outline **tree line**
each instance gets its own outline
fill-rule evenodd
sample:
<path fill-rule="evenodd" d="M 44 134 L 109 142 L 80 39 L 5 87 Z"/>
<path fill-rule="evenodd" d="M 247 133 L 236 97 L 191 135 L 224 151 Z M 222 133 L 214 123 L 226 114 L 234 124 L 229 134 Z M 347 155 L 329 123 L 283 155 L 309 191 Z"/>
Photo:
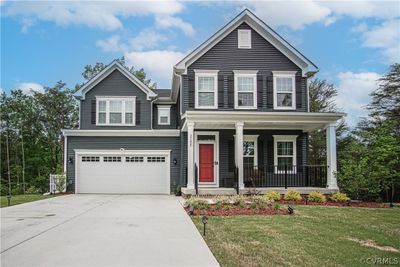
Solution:
<path fill-rule="evenodd" d="M 12 194 L 31 193 L 42 193 L 48 190 L 49 173 L 62 173 L 64 142 L 61 130 L 68 128 L 78 128 L 78 100 L 73 95 L 84 83 L 78 84 L 73 88 L 67 88 L 65 83 L 61 81 L 52 86 L 44 88 L 44 92 L 35 92 L 25 93 L 18 89 L 12 90 L 8 95 L 4 92 L 0 96 L 1 118 L 1 177 L 0 182 L 2 195 L 8 194 L 10 188 Z M 379 86 L 371 93 L 372 101 L 368 105 L 368 116 L 360 121 L 356 127 L 349 127 L 344 120 L 339 123 L 337 131 L 338 170 L 337 175 L 340 189 L 354 198 L 359 199 L 388 201 L 392 197 L 399 199 L 400 181 L 400 64 L 395 64 L 389 67 L 388 73 L 379 80 Z M 340 111 L 335 102 L 338 92 L 336 88 L 325 80 L 313 79 L 310 84 L 310 112 L 335 112 Z M 309 133 L 309 164 L 326 164 L 326 142 L 324 129 Z M 85 66 L 82 76 L 86 82 L 107 66 L 102 63 Z M 155 89 L 157 85 L 147 78 L 144 69 L 126 68 L 151 88 Z M 122 65 L 126 66 L 124 58 L 118 59 Z"/>

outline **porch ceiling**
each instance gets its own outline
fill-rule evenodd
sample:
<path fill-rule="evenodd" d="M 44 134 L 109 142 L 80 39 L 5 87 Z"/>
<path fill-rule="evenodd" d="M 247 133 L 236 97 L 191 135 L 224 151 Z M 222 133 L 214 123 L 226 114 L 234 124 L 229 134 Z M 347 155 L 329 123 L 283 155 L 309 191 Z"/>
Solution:
<path fill-rule="evenodd" d="M 284 129 L 309 131 L 326 128 L 329 124 L 335 124 L 347 114 L 343 113 L 325 113 L 291 112 L 266 112 L 214 111 L 187 111 L 183 116 L 185 123 L 181 131 L 187 131 L 187 123 L 191 122 L 195 123 L 195 129 L 235 129 L 235 124 L 238 122 L 244 122 L 244 129 Z"/>

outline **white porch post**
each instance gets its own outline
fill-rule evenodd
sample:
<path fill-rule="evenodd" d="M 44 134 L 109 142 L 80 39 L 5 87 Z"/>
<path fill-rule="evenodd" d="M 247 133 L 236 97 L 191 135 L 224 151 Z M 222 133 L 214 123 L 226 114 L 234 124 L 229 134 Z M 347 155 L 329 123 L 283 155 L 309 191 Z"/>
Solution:
<path fill-rule="evenodd" d="M 188 143 L 187 145 L 188 149 L 187 176 L 187 189 L 194 189 L 194 180 L 195 176 L 194 163 L 194 129 L 195 123 L 191 122 L 187 122 L 188 131 L 188 136 L 187 134 Z"/>
<path fill-rule="evenodd" d="M 236 148 L 235 161 L 238 168 L 238 177 L 239 189 L 244 189 L 243 174 L 243 129 L 244 123 L 242 122 L 238 122 L 235 124 L 236 132 L 236 139 L 235 137 L 236 142 L 235 146 Z"/>
<path fill-rule="evenodd" d="M 331 189 L 338 189 L 336 174 L 337 170 L 337 166 L 336 145 L 336 128 L 335 124 L 329 124 L 326 130 L 327 153 L 327 163 L 328 167 L 327 182 L 327 187 Z"/>

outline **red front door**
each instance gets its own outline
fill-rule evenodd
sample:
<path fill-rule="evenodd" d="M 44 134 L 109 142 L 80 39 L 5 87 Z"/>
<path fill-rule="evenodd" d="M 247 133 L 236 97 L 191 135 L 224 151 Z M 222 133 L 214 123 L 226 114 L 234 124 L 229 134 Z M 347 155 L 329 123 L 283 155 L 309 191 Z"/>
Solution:
<path fill-rule="evenodd" d="M 208 183 L 210 182 L 214 182 L 214 144 L 199 144 L 199 182 L 204 182 Z"/>

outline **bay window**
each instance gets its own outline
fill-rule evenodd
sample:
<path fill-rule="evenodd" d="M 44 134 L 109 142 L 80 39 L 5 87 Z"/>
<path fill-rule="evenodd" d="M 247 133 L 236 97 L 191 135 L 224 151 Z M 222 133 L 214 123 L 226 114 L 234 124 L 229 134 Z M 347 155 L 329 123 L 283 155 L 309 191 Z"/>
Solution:
<path fill-rule="evenodd" d="M 218 70 L 195 70 L 195 108 L 214 109 L 218 109 Z"/>
<path fill-rule="evenodd" d="M 134 114 L 136 97 L 96 97 L 97 104 L 96 125 L 119 126 L 131 126 L 135 125 Z"/>
<path fill-rule="evenodd" d="M 256 75 L 257 71 L 242 71 L 234 70 L 235 77 L 234 81 L 235 99 L 235 109 L 257 109 L 257 96 Z"/>
<path fill-rule="evenodd" d="M 274 101 L 274 109 L 296 109 L 295 86 L 295 71 L 273 71 L 273 79 Z"/>

